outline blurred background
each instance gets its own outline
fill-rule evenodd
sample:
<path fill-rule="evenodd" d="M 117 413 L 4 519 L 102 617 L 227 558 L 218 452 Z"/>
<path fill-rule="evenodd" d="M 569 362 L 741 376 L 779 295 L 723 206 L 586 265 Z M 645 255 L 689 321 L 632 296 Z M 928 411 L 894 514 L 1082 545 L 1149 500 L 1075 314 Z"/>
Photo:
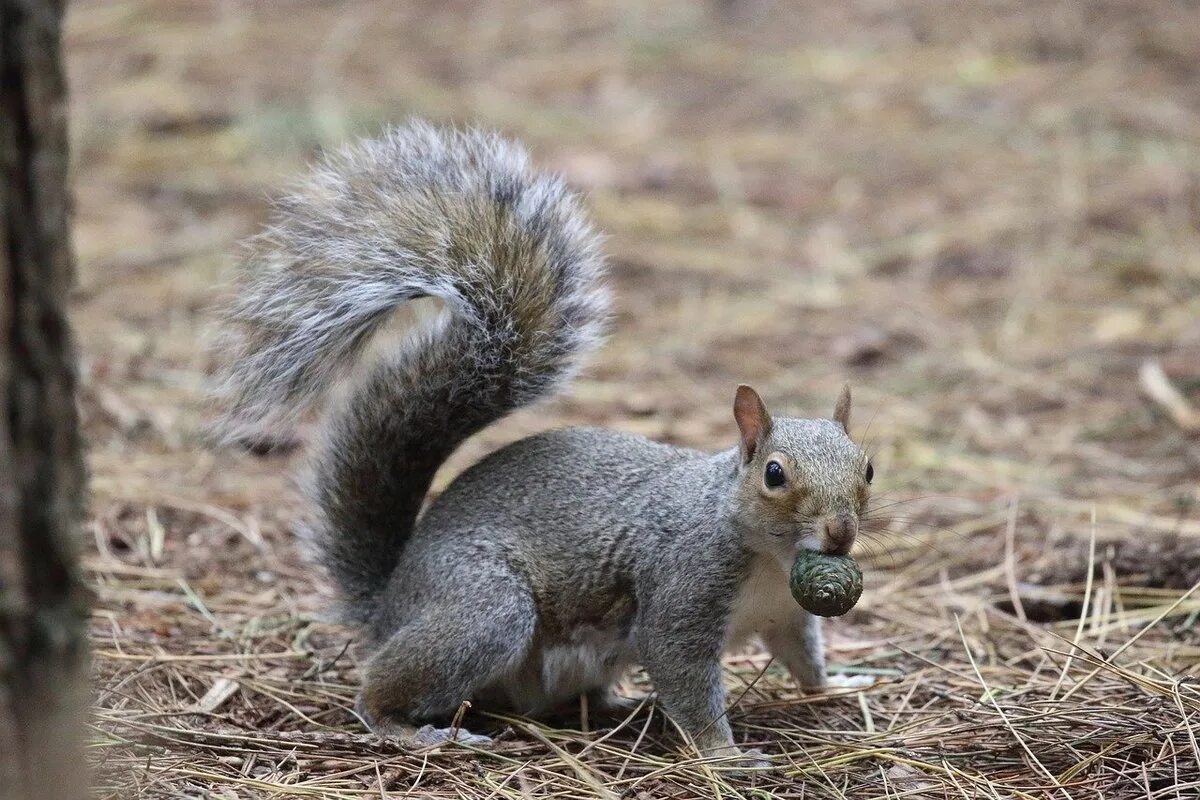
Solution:
<path fill-rule="evenodd" d="M 536 159 L 585 193 L 597 225 L 606 231 L 618 313 L 610 343 L 566 398 L 489 431 L 462 451 L 441 481 L 497 444 L 549 425 L 597 422 L 704 449 L 733 446 L 732 393 L 737 382 L 754 383 L 775 413 L 828 416 L 843 381 L 855 387 L 855 432 L 874 454 L 879 517 L 861 549 L 871 583 L 862 610 L 831 628 L 835 662 L 888 654 L 854 642 L 937 641 L 942 646 L 954 612 L 967 615 L 970 641 L 998 659 L 1030 647 L 998 640 L 988 614 L 1075 631 L 1094 532 L 1096 576 L 1108 593 L 1092 600 L 1089 632 L 1118 641 L 1200 579 L 1200 33 L 1200 5 L 1166 0 L 804 3 L 763 0 L 640 3 L 569 0 L 547 3 L 75 0 L 68 21 L 79 284 L 75 299 L 93 491 L 88 567 L 99 596 L 94 629 L 100 683 L 123 690 L 102 700 L 110 733 L 147 703 L 162 711 L 200 701 L 229 670 L 226 661 L 184 660 L 143 673 L 129 653 L 221 654 L 279 645 L 341 648 L 346 636 L 313 617 L 323 604 L 290 535 L 300 512 L 289 490 L 296 457 L 212 450 L 205 441 L 205 310 L 244 239 L 265 221 L 269 200 L 321 150 L 411 117 L 497 128 L 527 143 Z M 222 723 L 304 729 L 305 719 L 245 686 L 215 710 Z M 1173 648 L 1169 670 L 1196 672 L 1200 643 L 1185 603 L 1142 643 Z M 352 671 L 332 703 L 301 715 L 351 727 Z M 298 681 L 307 664 L 243 665 L 260 680 Z M 252 775 L 247 765 L 211 768 Z"/>

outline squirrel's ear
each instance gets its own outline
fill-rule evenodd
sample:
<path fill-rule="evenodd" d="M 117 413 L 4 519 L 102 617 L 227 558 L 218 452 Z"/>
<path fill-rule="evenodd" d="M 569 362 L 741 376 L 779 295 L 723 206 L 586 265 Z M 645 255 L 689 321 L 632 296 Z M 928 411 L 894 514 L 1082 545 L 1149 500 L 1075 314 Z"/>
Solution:
<path fill-rule="evenodd" d="M 748 463 L 754 456 L 759 444 L 765 441 L 771 430 L 772 420 L 757 392 L 750 385 L 738 385 L 734 405 L 734 414 L 741 436 L 740 447 L 743 463 Z"/>
<path fill-rule="evenodd" d="M 848 434 L 849 432 L 850 417 L 851 405 L 851 392 L 849 384 L 845 384 L 840 393 L 835 408 L 833 416 L 833 420 L 839 423 Z"/>

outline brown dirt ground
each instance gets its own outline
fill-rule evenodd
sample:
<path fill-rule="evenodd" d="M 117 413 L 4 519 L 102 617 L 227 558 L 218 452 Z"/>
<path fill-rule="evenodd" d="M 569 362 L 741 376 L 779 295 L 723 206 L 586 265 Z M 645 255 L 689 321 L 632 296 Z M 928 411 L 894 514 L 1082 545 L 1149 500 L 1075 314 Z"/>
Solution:
<path fill-rule="evenodd" d="M 1185 798 L 1200 790 L 1200 596 L 1187 594 L 1200 578 L 1200 443 L 1139 391 L 1138 367 L 1157 358 L 1185 397 L 1200 399 L 1200 6 L 1177 2 L 669 2 L 439 3 L 77 0 L 68 18 L 79 272 L 75 309 L 93 490 L 84 565 L 95 590 L 96 773 L 103 797 L 928 797 Z M 298 457 L 219 450 L 206 443 L 204 311 L 240 240 L 264 221 L 267 198 L 322 147 L 412 115 L 495 126 L 528 142 L 538 159 L 583 189 L 608 240 L 620 316 L 595 366 L 563 400 L 490 429 L 455 458 L 444 478 L 498 444 L 549 425 L 595 422 L 702 448 L 732 445 L 731 394 L 737 381 L 754 383 L 777 412 L 825 416 L 843 380 L 855 386 L 857 429 L 875 455 L 879 517 L 861 551 L 869 588 L 858 610 L 830 625 L 831 659 L 843 670 L 880 676 L 874 688 L 801 698 L 760 652 L 728 659 L 736 735 L 778 756 L 779 771 L 745 776 L 679 756 L 677 739 L 650 703 L 614 732 L 571 718 L 554 727 L 517 719 L 497 750 L 414 752 L 366 735 L 350 712 L 357 679 L 347 631 L 320 619 L 327 599 L 300 559 L 291 530 L 301 513 L 288 481 Z"/>

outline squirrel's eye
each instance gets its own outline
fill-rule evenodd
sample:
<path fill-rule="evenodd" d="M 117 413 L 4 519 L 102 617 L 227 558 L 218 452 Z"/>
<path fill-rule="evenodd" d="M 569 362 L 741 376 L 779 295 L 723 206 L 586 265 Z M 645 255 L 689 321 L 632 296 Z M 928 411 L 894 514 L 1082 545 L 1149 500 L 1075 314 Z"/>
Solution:
<path fill-rule="evenodd" d="M 865 480 L 868 485 L 873 481 L 874 471 L 873 466 L 871 462 L 868 462 L 865 473 Z"/>
<path fill-rule="evenodd" d="M 783 486 L 786 481 L 786 477 L 783 469 L 780 463 L 776 461 L 771 461 L 766 466 L 764 479 L 767 486 L 771 488 L 777 488 Z"/>

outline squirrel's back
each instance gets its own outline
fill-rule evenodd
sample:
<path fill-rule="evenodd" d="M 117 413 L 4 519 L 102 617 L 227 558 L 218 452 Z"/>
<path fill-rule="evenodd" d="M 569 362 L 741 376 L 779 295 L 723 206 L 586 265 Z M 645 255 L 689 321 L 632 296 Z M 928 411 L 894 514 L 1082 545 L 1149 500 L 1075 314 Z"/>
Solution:
<path fill-rule="evenodd" d="M 315 404 L 337 378 L 346 376 L 372 336 L 398 306 L 418 297 L 438 297 L 446 308 L 436 321 L 364 371 L 337 406 L 326 413 L 308 487 L 315 506 L 314 540 L 340 589 L 351 618 L 368 621 L 413 526 L 434 472 L 465 438 L 515 409 L 557 391 L 574 373 L 601 335 L 608 308 L 598 238 L 561 180 L 531 170 L 525 150 L 491 133 L 441 130 L 416 122 L 326 156 L 275 208 L 271 224 L 251 245 L 222 319 L 220 346 L 225 363 L 220 390 L 231 435 L 246 438 L 262 434 Z"/>
<path fill-rule="evenodd" d="M 435 586 L 467 563 L 471 574 L 481 576 L 495 565 L 519 575 L 539 607 L 539 624 L 551 640 L 556 632 L 569 638 L 576 625 L 623 625 L 632 611 L 636 586 L 648 566 L 659 562 L 670 548 L 666 542 L 716 516 L 721 497 L 705 491 L 718 473 L 729 469 L 725 453 L 716 455 L 658 442 L 610 428 L 572 427 L 543 432 L 508 444 L 466 469 L 424 510 L 390 588 L 398 602 L 375 620 L 370 633 L 376 642 L 387 638 Z"/>

